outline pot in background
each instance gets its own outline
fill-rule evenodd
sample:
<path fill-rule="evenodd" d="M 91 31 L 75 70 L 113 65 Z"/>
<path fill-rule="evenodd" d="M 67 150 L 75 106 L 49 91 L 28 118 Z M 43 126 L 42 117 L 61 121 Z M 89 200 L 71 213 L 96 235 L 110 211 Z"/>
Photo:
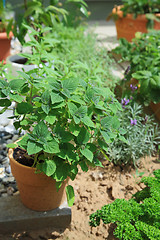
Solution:
<path fill-rule="evenodd" d="M 130 42 L 131 42 L 134 37 L 135 39 L 135 33 L 138 32 L 147 33 L 148 31 L 146 26 L 147 24 L 148 19 L 146 18 L 145 14 L 138 15 L 136 19 L 134 19 L 133 14 L 127 14 L 125 18 L 123 15 L 123 11 L 119 10 L 122 8 L 122 5 L 114 8 L 113 7 L 112 14 L 117 14 L 118 16 L 118 17 L 115 21 L 116 28 L 117 34 L 117 39 L 122 38 L 124 38 Z M 160 22 L 154 21 L 154 29 L 159 30 L 160 28 Z M 156 16 L 160 16 L 160 14 L 156 14 Z"/>
<path fill-rule="evenodd" d="M 10 57 L 11 42 L 12 36 L 13 38 L 13 34 L 11 31 L 9 34 L 9 38 L 7 37 L 7 33 L 5 32 L 0 32 L 0 61 L 4 60 L 4 63 L 6 63 L 6 60 L 9 55 Z"/>
<path fill-rule="evenodd" d="M 151 102 L 150 105 L 151 108 L 158 120 L 160 121 L 160 103 L 154 104 L 156 103 Z"/>
<path fill-rule="evenodd" d="M 27 72 L 33 69 L 37 68 L 37 66 L 35 65 L 28 64 L 27 66 L 26 62 L 27 64 L 27 58 L 20 56 L 16 54 L 16 55 L 9 56 L 6 61 L 6 62 L 8 65 L 8 70 L 12 75 L 12 76 L 16 77 L 18 76 L 18 72 L 16 71 L 23 71 L 23 68 L 25 72 Z"/>

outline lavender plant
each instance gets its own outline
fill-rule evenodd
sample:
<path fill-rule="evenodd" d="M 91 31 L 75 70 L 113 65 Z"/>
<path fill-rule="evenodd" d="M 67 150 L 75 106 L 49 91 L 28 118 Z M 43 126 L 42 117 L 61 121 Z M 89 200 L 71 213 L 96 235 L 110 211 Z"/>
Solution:
<path fill-rule="evenodd" d="M 118 115 L 121 125 L 125 131 L 124 136 L 127 141 L 125 142 L 120 141 L 117 139 L 112 143 L 109 144 L 108 152 L 107 153 L 110 159 L 114 164 L 119 165 L 134 164 L 135 167 L 139 163 L 139 159 L 147 155 L 152 155 L 156 151 L 156 147 L 159 143 L 159 129 L 158 124 L 154 123 L 153 118 L 144 114 L 142 106 L 136 103 L 130 104 L 131 100 L 124 98 L 122 102 L 123 111 L 119 112 Z"/>

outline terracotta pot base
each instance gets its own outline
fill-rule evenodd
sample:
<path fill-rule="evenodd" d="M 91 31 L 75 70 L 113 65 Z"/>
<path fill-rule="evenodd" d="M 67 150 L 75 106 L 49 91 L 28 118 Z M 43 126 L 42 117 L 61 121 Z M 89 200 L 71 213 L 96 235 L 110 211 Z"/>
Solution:
<path fill-rule="evenodd" d="M 58 192 L 57 193 L 56 185 L 56 181 L 42 173 L 35 173 L 35 168 L 28 167 L 21 164 L 16 161 L 13 157 L 13 149 L 9 149 L 9 153 L 8 151 L 9 156 L 12 173 L 16 180 L 20 194 L 20 198 L 23 204 L 27 207 L 33 210 L 38 211 L 46 211 L 54 209 L 58 207 L 63 203 L 66 198 L 65 191 L 65 187 L 67 183 L 67 181 L 64 182 Z"/>
<path fill-rule="evenodd" d="M 13 37 L 13 33 L 11 32 L 10 31 L 9 38 L 7 38 L 7 36 L 6 32 L 2 32 L 1 34 L 0 32 L 0 61 L 4 60 L 5 64 L 6 62 L 6 58 L 10 55 L 10 51 L 11 45 L 10 47 L 11 39 Z"/>
<path fill-rule="evenodd" d="M 154 111 L 155 115 L 160 122 L 160 103 L 154 104 L 152 101 L 150 104 L 151 109 Z"/>

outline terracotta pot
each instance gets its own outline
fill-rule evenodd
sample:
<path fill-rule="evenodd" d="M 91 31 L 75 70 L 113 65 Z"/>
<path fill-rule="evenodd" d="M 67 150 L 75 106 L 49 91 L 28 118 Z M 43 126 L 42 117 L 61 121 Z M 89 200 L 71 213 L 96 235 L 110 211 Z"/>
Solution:
<path fill-rule="evenodd" d="M 140 32 L 144 33 L 148 32 L 146 26 L 148 20 L 146 18 L 145 14 L 140 15 L 135 19 L 133 18 L 133 14 L 127 14 L 127 16 L 125 17 L 123 17 L 123 13 L 120 9 L 122 8 L 122 5 L 115 8 L 113 8 L 112 13 L 118 15 L 118 19 L 116 20 L 115 20 L 117 35 L 117 39 L 122 38 L 126 38 L 130 43 L 134 37 L 136 32 Z M 160 29 L 160 22 L 155 21 L 154 24 L 154 29 Z M 155 14 L 158 16 L 160 16 L 160 14 Z"/>
<path fill-rule="evenodd" d="M 11 31 L 9 34 L 9 38 L 7 38 L 7 36 L 6 32 L 0 32 L 0 61 L 4 60 L 4 63 L 6 63 L 6 59 L 10 54 L 10 48 L 11 48 L 10 46 L 12 36 L 13 38 L 13 34 Z"/>
<path fill-rule="evenodd" d="M 40 211 L 46 211 L 54 209 L 60 206 L 64 201 L 66 199 L 65 188 L 67 181 L 64 182 L 58 192 L 57 193 L 55 182 L 56 184 L 56 181 L 42 173 L 35 173 L 35 168 L 28 167 L 21 164 L 16 161 L 13 157 L 13 149 L 9 149 L 8 155 L 9 155 L 10 162 L 12 173 L 16 180 L 20 194 L 20 198 L 23 204 L 27 207 L 33 210 Z"/>
<path fill-rule="evenodd" d="M 159 121 L 160 119 L 160 103 L 155 104 L 152 102 L 151 101 L 150 106 L 151 108 L 155 114 L 155 115 Z"/>

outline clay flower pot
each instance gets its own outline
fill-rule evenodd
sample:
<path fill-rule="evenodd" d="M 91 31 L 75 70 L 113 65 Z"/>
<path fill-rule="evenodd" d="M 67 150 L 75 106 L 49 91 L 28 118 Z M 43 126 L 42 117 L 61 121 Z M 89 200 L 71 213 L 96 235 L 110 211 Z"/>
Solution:
<path fill-rule="evenodd" d="M 0 32 L 0 61 L 4 60 L 4 63 L 6 63 L 6 58 L 10 55 L 10 51 L 11 45 L 10 47 L 11 39 L 13 37 L 13 33 L 11 31 L 9 34 L 9 38 L 7 37 L 7 33 L 5 32 Z"/>
<path fill-rule="evenodd" d="M 126 38 L 130 43 L 134 37 L 136 32 L 140 32 L 144 33 L 148 32 L 146 27 L 148 19 L 147 21 L 145 14 L 140 15 L 135 19 L 134 20 L 133 14 L 127 14 L 127 16 L 125 17 L 123 16 L 123 12 L 121 11 L 122 5 L 114 8 L 113 7 L 112 14 L 117 14 L 118 16 L 118 17 L 115 21 L 116 28 L 117 34 L 117 39 L 122 38 Z M 160 22 L 155 21 L 154 24 L 154 29 L 159 30 L 160 28 Z M 160 14 L 156 14 L 156 16 L 160 16 Z"/>
<path fill-rule="evenodd" d="M 151 102 L 150 105 L 150 106 L 158 120 L 160 121 L 160 103 L 154 104 L 156 103 Z"/>
<path fill-rule="evenodd" d="M 65 187 L 67 183 L 67 181 L 64 182 L 58 192 L 57 193 L 56 184 L 55 186 L 56 181 L 46 175 L 42 173 L 35 173 L 35 168 L 28 167 L 21 164 L 16 161 L 13 157 L 13 149 L 9 149 L 8 155 L 9 155 L 10 162 L 12 173 L 16 180 L 20 194 L 20 198 L 23 204 L 27 207 L 33 210 L 40 211 L 46 211 L 54 209 L 58 207 L 63 203 L 66 198 L 65 191 Z"/>

